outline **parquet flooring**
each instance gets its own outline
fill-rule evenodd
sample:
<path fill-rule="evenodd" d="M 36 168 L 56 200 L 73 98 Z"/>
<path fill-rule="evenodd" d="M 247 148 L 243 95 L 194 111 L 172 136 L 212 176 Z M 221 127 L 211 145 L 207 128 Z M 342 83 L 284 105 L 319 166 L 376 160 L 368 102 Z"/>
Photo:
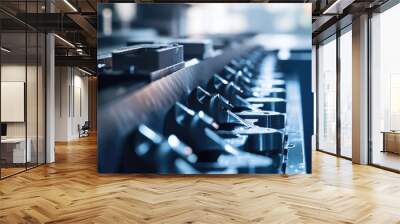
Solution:
<path fill-rule="evenodd" d="M 18 168 L 12 167 L 10 167 L 5 168 L 1 168 L 1 174 L 3 178 L 3 176 L 5 177 L 21 172 L 25 170 L 25 167 L 16 167 Z"/>
<path fill-rule="evenodd" d="M 352 165 L 351 162 L 318 152 L 313 153 L 313 175 L 297 175 L 286 178 L 278 175 L 263 175 L 209 176 L 101 175 L 96 173 L 96 141 L 94 136 L 79 141 L 56 145 L 56 163 L 40 167 L 0 181 L 0 223 L 180 223 L 374 223 L 400 223 L 400 175 L 368 166 Z"/>

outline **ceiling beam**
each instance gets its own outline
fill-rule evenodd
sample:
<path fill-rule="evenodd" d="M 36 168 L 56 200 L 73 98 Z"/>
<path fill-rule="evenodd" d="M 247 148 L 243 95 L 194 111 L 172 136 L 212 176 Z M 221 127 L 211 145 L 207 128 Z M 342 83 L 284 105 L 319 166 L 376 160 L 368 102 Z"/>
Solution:
<path fill-rule="evenodd" d="M 325 26 L 326 26 L 327 23 L 334 18 L 335 18 L 335 16 L 329 15 L 330 16 L 324 15 L 326 16 L 319 16 L 316 21 L 312 23 L 312 32 L 314 33 L 320 30 Z"/>
<path fill-rule="evenodd" d="M 83 29 L 90 38 L 91 39 L 96 39 L 96 35 L 97 31 L 96 28 L 95 28 L 90 24 L 86 18 L 79 14 L 68 14 L 67 16 Z"/>
<path fill-rule="evenodd" d="M 354 0 L 336 0 L 326 8 L 323 12 L 323 14 L 333 14 L 331 15 L 338 14 L 342 14 L 344 10 L 345 9 L 354 2 L 356 1 Z"/>
<path fill-rule="evenodd" d="M 89 56 L 55 56 L 55 65 L 58 66 L 69 66 L 86 67 L 94 71 L 96 71 L 96 67 L 97 59 L 93 57 Z"/>

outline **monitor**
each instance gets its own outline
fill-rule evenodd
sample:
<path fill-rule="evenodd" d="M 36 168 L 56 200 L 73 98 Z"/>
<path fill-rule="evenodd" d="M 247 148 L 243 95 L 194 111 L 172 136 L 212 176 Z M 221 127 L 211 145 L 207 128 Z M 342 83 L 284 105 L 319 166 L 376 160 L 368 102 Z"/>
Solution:
<path fill-rule="evenodd" d="M 1 123 L 1 136 L 7 136 L 7 124 L 5 123 Z"/>

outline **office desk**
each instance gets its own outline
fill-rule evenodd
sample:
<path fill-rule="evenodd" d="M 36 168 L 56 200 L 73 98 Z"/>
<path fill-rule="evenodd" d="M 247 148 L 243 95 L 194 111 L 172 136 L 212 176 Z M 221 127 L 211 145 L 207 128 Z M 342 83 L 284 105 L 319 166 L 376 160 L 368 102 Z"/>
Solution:
<path fill-rule="evenodd" d="M 398 154 L 400 154 L 400 131 L 384 131 L 383 134 L 383 152 L 390 152 Z"/>
<path fill-rule="evenodd" d="M 20 163 L 31 162 L 31 145 L 32 143 L 30 138 L 26 139 L 25 143 L 25 138 L 7 138 L 5 139 L 1 139 L 1 153 L 2 159 L 6 159 L 6 163 Z M 25 149 L 26 141 L 28 143 L 25 152 Z"/>

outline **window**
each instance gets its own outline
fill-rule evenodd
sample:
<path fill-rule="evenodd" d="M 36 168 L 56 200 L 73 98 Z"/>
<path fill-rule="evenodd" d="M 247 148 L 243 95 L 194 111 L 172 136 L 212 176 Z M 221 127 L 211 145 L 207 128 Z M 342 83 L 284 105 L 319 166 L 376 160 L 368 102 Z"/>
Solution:
<path fill-rule="evenodd" d="M 345 157 L 352 158 L 352 34 L 351 29 L 340 36 L 340 154 Z"/>
<path fill-rule="evenodd" d="M 324 151 L 332 153 L 336 153 L 336 91 L 336 40 L 334 39 L 319 46 L 318 51 L 318 146 L 317 144 L 318 149 Z"/>
<path fill-rule="evenodd" d="M 371 20 L 372 37 L 371 38 L 372 43 L 371 56 L 372 63 L 371 82 L 371 112 L 370 110 L 371 121 L 372 159 L 373 164 L 397 170 L 400 170 L 400 131 L 400 102 L 398 97 L 400 96 L 400 67 L 399 58 L 400 46 L 397 41 L 400 40 L 400 33 L 398 30 L 398 21 L 400 21 L 400 5 L 397 5 L 379 14 L 374 15 Z"/>

